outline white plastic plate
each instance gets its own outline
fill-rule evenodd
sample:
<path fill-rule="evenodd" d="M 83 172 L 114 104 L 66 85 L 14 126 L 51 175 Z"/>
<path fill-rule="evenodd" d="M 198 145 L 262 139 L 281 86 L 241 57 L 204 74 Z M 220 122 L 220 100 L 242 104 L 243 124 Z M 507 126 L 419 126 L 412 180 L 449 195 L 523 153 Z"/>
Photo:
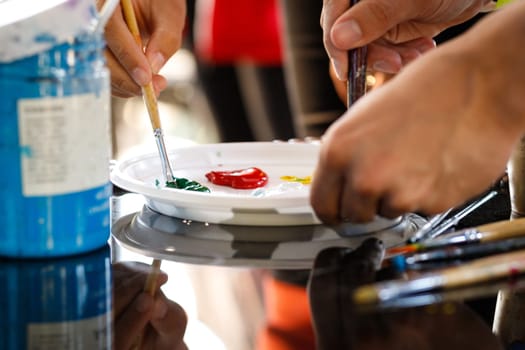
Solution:
<path fill-rule="evenodd" d="M 117 186 L 128 191 L 144 195 L 148 206 L 159 213 L 178 218 L 213 223 L 262 226 L 303 225 L 320 224 L 309 204 L 310 185 L 304 185 L 297 182 L 289 182 L 281 180 L 281 176 L 293 176 L 302 177 L 311 176 L 317 162 L 320 145 L 312 143 L 242 142 L 195 145 L 171 150 L 168 154 L 175 176 L 197 181 L 211 189 L 210 194 L 164 187 L 159 156 L 157 153 L 150 153 L 119 160 L 111 173 L 111 181 Z M 241 190 L 211 184 L 204 175 L 210 171 L 223 171 L 243 169 L 249 167 L 258 167 L 268 174 L 269 180 L 267 185 L 259 189 Z"/>

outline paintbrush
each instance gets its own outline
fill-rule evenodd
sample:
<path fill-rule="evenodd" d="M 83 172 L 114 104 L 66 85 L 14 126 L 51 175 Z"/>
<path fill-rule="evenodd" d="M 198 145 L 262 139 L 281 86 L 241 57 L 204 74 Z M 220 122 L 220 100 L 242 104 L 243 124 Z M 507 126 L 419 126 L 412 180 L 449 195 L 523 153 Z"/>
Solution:
<path fill-rule="evenodd" d="M 142 87 L 143 99 L 148 112 L 159 152 L 163 174 L 167 183 L 174 181 L 173 172 L 167 154 L 161 124 L 157 100 L 152 81 L 146 85 Z M 127 25 L 137 44 L 142 51 L 143 48 L 142 42 L 135 14 L 131 0 L 121 0 L 123 12 Z M 157 287 L 157 279 L 160 272 L 161 260 L 154 259 L 151 266 L 151 270 L 145 282 L 144 291 L 154 297 Z M 140 348 L 142 341 L 142 335 L 140 335 L 135 342 L 135 347 Z"/>
<path fill-rule="evenodd" d="M 348 51 L 348 64 L 347 95 L 347 108 L 349 108 L 361 97 L 366 93 L 366 78 L 367 56 L 367 46 L 362 46 Z M 360 0 L 350 0 L 350 7 L 355 5 Z"/>
<path fill-rule="evenodd" d="M 411 244 L 435 238 L 445 233 L 457 225 L 459 221 L 484 204 L 501 193 L 505 193 L 508 189 L 508 176 L 505 174 L 483 195 L 449 217 L 449 214 L 454 211 L 454 207 L 449 209 L 443 213 L 434 216 L 423 226 L 407 240 L 406 244 Z"/>
<path fill-rule="evenodd" d="M 169 182 L 173 182 L 174 178 L 173 172 L 168 158 L 162 130 L 157 100 L 152 81 L 146 85 L 142 87 L 143 99 L 147 109 L 160 157 L 163 174 L 167 183 Z M 141 51 L 143 46 L 135 14 L 131 0 L 121 0 L 121 4 L 123 9 L 123 14 L 129 29 Z"/>
<path fill-rule="evenodd" d="M 486 242 L 505 239 L 509 238 L 518 237 L 525 234 L 525 218 L 513 220 L 505 220 L 483 225 L 477 227 L 461 230 L 447 234 L 435 239 L 413 244 L 390 248 L 385 251 L 385 258 L 389 258 L 396 255 L 413 253 L 425 250 L 437 248 L 455 244 L 461 244 L 481 242 Z"/>
<path fill-rule="evenodd" d="M 354 302 L 359 305 L 372 304 L 388 301 L 401 297 L 439 289 L 453 289 L 458 287 L 474 285 L 493 280 L 516 276 L 525 272 L 525 250 L 519 250 L 513 252 L 495 255 L 489 257 L 483 258 L 458 266 L 446 268 L 439 271 L 423 274 L 417 277 L 411 278 L 404 280 L 395 280 L 380 282 L 362 286 L 355 289 L 352 295 Z"/>
<path fill-rule="evenodd" d="M 458 260 L 469 260 L 475 258 L 508 252 L 519 249 L 525 248 L 525 236 L 520 238 L 506 239 L 484 243 L 480 243 L 461 245 L 450 245 L 443 248 L 431 250 L 406 256 L 402 255 L 398 255 L 384 261 L 384 267 L 391 266 L 395 268 L 397 272 L 402 272 L 408 270 L 421 270 L 428 266 L 431 270 L 434 263 L 451 264 Z"/>
<path fill-rule="evenodd" d="M 476 299 L 494 296 L 500 291 L 521 291 L 525 289 L 525 278 L 522 276 L 514 279 L 509 284 L 509 281 L 500 279 L 483 283 L 461 287 L 449 290 L 438 290 L 425 293 L 404 296 L 377 304 L 361 304 L 357 305 L 359 312 L 369 312 L 376 313 L 380 310 L 398 309 L 400 308 L 404 309 L 418 307 L 440 303 L 456 301 L 464 301 L 468 299 Z"/>
<path fill-rule="evenodd" d="M 479 199 L 470 204 L 457 213 L 448 218 L 448 214 L 453 211 L 453 207 L 444 213 L 438 215 L 432 219 L 411 237 L 407 241 L 407 243 L 414 243 L 434 238 L 443 234 L 459 223 L 459 221 L 500 193 L 496 190 L 492 190 Z"/>

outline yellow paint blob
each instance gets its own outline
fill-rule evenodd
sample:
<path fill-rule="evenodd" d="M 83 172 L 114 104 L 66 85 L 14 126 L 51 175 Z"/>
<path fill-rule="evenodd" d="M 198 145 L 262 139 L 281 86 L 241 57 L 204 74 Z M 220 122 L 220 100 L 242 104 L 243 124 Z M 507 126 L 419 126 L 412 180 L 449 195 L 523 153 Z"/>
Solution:
<path fill-rule="evenodd" d="M 286 176 L 281 176 L 280 179 L 287 182 L 297 182 L 306 185 L 311 183 L 312 177 L 310 176 L 302 177 L 292 176 L 284 175 Z"/>

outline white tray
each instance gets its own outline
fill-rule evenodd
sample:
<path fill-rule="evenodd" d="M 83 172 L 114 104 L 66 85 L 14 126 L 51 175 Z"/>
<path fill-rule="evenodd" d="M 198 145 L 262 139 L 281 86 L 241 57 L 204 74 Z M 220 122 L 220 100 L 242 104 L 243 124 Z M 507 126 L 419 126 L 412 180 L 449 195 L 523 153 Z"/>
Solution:
<path fill-rule="evenodd" d="M 279 178 L 285 175 L 301 177 L 311 176 L 317 162 L 319 150 L 319 144 L 304 143 L 243 142 L 196 145 L 175 149 L 168 152 L 175 176 L 197 181 L 211 189 L 211 193 L 204 193 L 163 187 L 163 181 L 159 157 L 157 153 L 150 153 L 119 160 L 111 173 L 111 181 L 117 186 L 125 190 L 144 195 L 148 206 L 161 214 L 179 218 L 204 222 L 237 225 L 270 226 L 305 225 L 320 223 L 309 204 L 310 186 L 294 182 L 286 182 Z M 253 190 L 240 190 L 212 184 L 206 179 L 205 174 L 210 171 L 235 170 L 254 166 L 258 167 L 268 174 L 269 180 L 265 187 Z M 155 184 L 160 180 L 161 186 Z"/>

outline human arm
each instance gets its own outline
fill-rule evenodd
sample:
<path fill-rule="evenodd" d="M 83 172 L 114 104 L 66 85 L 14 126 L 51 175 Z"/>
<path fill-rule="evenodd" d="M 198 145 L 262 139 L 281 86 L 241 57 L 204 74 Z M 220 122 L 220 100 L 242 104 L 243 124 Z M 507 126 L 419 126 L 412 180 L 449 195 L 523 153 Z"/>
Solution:
<path fill-rule="evenodd" d="M 168 299 L 160 290 L 160 286 L 167 282 L 167 275 L 161 272 L 157 281 L 158 287 L 154 297 L 142 291 L 151 266 L 144 264 L 128 262 L 113 264 L 114 288 L 114 322 L 115 350 L 125 350 L 134 349 L 138 338 L 142 337 L 141 349 L 155 349 L 186 350 L 187 348 L 183 341 L 187 321 L 187 317 L 183 309 L 176 303 Z"/>
<path fill-rule="evenodd" d="M 129 97 L 141 94 L 141 87 L 152 81 L 157 93 L 166 87 L 167 83 L 165 78 L 158 74 L 160 70 L 166 62 L 181 46 L 186 13 L 186 0 L 163 0 L 159 1 L 149 0 L 133 1 L 138 26 L 141 30 L 142 41 L 145 46 L 144 51 L 138 47 L 125 22 L 121 7 L 119 5 L 105 27 L 105 37 L 107 44 L 106 57 L 108 66 L 111 72 L 111 78 L 112 94 L 121 97 Z"/>
<path fill-rule="evenodd" d="M 521 43 L 525 33 L 525 3 L 517 2 L 485 18 L 464 35 L 433 50 L 408 66 L 386 84 L 363 97 L 329 128 L 322 140 L 320 158 L 312 183 L 311 203 L 319 218 L 328 224 L 343 221 L 370 221 L 376 213 L 391 218 L 403 213 L 420 211 L 429 214 L 434 214 L 462 203 L 485 189 L 504 172 L 506 163 L 515 145 L 525 131 L 525 106 L 522 102 L 525 95 L 525 48 Z"/>
<path fill-rule="evenodd" d="M 396 73 L 405 65 L 433 47 L 432 38 L 443 30 L 453 25 L 461 23 L 471 18 L 492 4 L 492 0 L 431 0 L 427 1 L 409 0 L 402 0 L 394 2 L 387 0 L 368 0 L 359 2 L 350 8 L 348 0 L 325 0 L 321 17 L 324 44 L 339 79 L 345 80 L 347 75 L 347 50 L 369 44 L 368 65 L 374 70 L 389 73 Z"/>

